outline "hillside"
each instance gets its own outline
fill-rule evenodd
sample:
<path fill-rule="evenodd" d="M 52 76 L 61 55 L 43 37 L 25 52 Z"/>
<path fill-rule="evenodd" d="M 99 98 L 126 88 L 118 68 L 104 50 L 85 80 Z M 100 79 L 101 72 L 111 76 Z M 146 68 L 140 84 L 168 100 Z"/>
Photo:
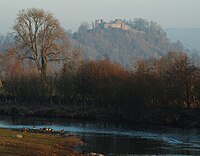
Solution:
<path fill-rule="evenodd" d="M 83 50 L 85 59 L 98 59 L 107 58 L 116 63 L 119 63 L 128 68 L 132 67 L 135 62 L 139 59 L 146 59 L 152 57 L 158 58 L 164 55 L 170 51 L 183 51 L 184 48 L 180 42 L 171 43 L 162 27 L 155 23 L 142 19 L 136 19 L 133 21 L 123 21 L 123 24 L 128 26 L 128 30 L 118 28 L 112 27 L 107 27 L 108 24 L 104 22 L 104 27 L 101 26 L 90 29 L 87 23 L 84 23 L 80 26 L 78 31 L 72 34 L 73 45 L 77 47 L 81 47 Z M 114 21 L 110 21 L 110 25 L 113 25 Z"/>
<path fill-rule="evenodd" d="M 196 50 L 200 51 L 200 43 L 199 45 L 200 39 L 200 28 L 169 28 L 165 29 L 165 30 L 168 36 L 172 41 L 176 41 L 179 40 L 183 43 L 186 48 L 193 49 L 198 49 Z"/>
<path fill-rule="evenodd" d="M 13 36 L 10 34 L 4 35 L 0 34 L 0 52 L 4 52 L 9 49 L 9 48 L 14 47 L 14 43 Z"/>
<path fill-rule="evenodd" d="M 195 62 L 199 62 L 200 59 L 198 51 L 192 50 L 185 50 L 184 46 L 188 48 L 189 40 L 195 45 L 189 48 L 200 48 L 197 39 L 199 37 L 194 38 L 194 42 L 191 37 L 194 36 L 197 30 L 190 34 L 190 31 L 186 31 L 185 40 L 177 41 L 180 37 L 175 34 L 184 34 L 184 29 L 179 32 L 173 29 L 167 29 L 167 34 L 161 26 L 154 22 L 150 22 L 144 19 L 139 18 L 132 21 L 127 21 L 118 19 L 114 21 L 106 22 L 102 20 L 95 21 L 95 25 L 91 28 L 88 23 L 82 23 L 79 28 L 77 32 L 67 32 L 68 37 L 71 41 L 73 47 L 81 48 L 83 51 L 83 55 L 85 60 L 98 59 L 96 60 L 105 59 L 110 59 L 112 62 L 121 64 L 128 69 L 132 68 L 136 61 L 140 59 L 147 59 L 152 57 L 159 58 L 165 54 L 170 51 L 177 51 L 181 52 L 184 51 L 188 52 Z M 10 35 L 0 35 L 0 50 L 1 52 L 5 51 L 9 48 L 14 46 L 13 37 Z"/>

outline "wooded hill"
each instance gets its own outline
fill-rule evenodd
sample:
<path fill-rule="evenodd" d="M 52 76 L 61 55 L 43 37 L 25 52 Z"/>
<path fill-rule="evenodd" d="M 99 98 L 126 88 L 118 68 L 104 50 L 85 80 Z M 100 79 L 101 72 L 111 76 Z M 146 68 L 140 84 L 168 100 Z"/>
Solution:
<path fill-rule="evenodd" d="M 148 21 L 144 19 L 138 18 L 131 21 L 122 21 L 129 26 L 130 30 L 123 30 L 119 28 L 101 28 L 103 27 L 96 28 L 92 27 L 86 22 L 81 24 L 76 32 L 65 31 L 71 42 L 72 47 L 81 48 L 83 51 L 83 58 L 86 60 L 97 60 L 108 59 L 114 63 L 117 63 L 122 65 L 128 69 L 131 69 L 138 60 L 153 58 L 160 58 L 166 54 L 171 51 L 182 52 L 186 52 L 195 64 L 199 65 L 200 56 L 198 50 L 190 50 L 186 49 L 184 45 L 179 41 L 173 42 L 168 38 L 167 34 L 162 27 L 158 24 L 152 21 Z M 13 36 L 9 34 L 10 35 L 0 35 L 0 52 L 6 51 L 14 45 L 14 41 Z"/>
<path fill-rule="evenodd" d="M 112 62 L 120 64 L 127 68 L 131 68 L 135 62 L 139 60 L 139 59 L 158 58 L 165 55 L 170 51 L 174 51 L 183 52 L 184 48 L 182 44 L 178 41 L 173 43 L 169 40 L 166 33 L 161 26 L 154 22 L 150 22 L 144 19 L 136 19 L 132 21 L 122 21 L 131 28 L 128 30 L 123 30 L 119 28 L 95 28 L 91 29 L 87 23 L 82 23 L 79 28 L 78 31 L 70 35 L 72 39 L 73 46 L 79 47 L 83 49 L 84 57 L 86 59 L 100 59 L 107 58 L 111 60 Z"/>

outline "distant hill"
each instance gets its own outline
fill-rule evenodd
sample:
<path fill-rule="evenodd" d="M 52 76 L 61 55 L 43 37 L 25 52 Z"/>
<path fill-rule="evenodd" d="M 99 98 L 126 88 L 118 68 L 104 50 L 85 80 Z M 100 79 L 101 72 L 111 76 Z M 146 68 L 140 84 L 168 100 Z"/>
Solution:
<path fill-rule="evenodd" d="M 14 40 L 12 36 L 10 35 L 12 34 L 2 35 L 0 33 L 0 52 L 5 52 L 7 49 L 15 47 L 14 46 Z"/>
<path fill-rule="evenodd" d="M 85 59 L 100 59 L 107 58 L 116 63 L 122 64 L 124 66 L 128 68 L 132 67 L 135 62 L 139 59 L 147 59 L 151 57 L 156 57 L 158 58 L 164 55 L 170 51 L 183 51 L 184 49 L 183 45 L 179 42 L 171 43 L 167 36 L 166 32 L 162 28 L 162 27 L 154 22 L 150 22 L 144 19 L 136 19 L 132 21 L 119 21 L 121 20 L 110 21 L 110 24 L 102 21 L 101 19 L 100 25 L 98 22 L 92 30 L 87 23 L 83 23 L 79 28 L 77 32 L 71 34 L 72 41 L 74 46 L 81 47 L 83 50 Z"/>
<path fill-rule="evenodd" d="M 164 30 L 166 31 L 168 38 L 169 38 L 173 41 L 175 41 L 180 40 L 186 48 L 193 49 L 198 49 L 196 50 L 200 51 L 200 28 L 168 28 Z"/>
<path fill-rule="evenodd" d="M 119 19 L 113 21 L 107 22 L 102 21 L 104 20 L 97 20 L 91 28 L 87 22 L 81 24 L 77 32 L 67 32 L 68 37 L 71 42 L 73 47 L 81 48 L 83 51 L 83 55 L 85 60 L 95 59 L 96 60 L 104 59 L 108 59 L 115 63 L 121 64 L 128 69 L 132 68 L 135 63 L 140 59 L 146 59 L 154 57 L 155 58 L 159 58 L 167 54 L 167 52 L 171 51 L 184 52 L 182 51 L 188 52 L 195 62 L 200 62 L 199 52 L 194 50 L 190 51 L 185 49 L 181 41 L 175 41 L 180 38 L 178 36 L 176 40 L 176 34 L 174 29 L 167 29 L 167 34 L 161 26 L 154 22 L 139 18 L 132 21 L 121 20 Z M 0 35 L 0 52 L 6 51 L 9 48 L 14 46 L 14 40 L 13 36 L 9 35 Z M 196 47 L 199 47 L 195 38 L 193 42 L 191 39 L 192 43 L 195 41 Z M 187 34 L 188 38 L 193 38 L 192 35 Z M 196 29 L 194 33 L 198 34 Z M 184 42 L 184 40 L 180 40 Z M 170 38 L 169 40 L 168 35 Z M 190 41 L 190 39 L 187 40 Z"/>

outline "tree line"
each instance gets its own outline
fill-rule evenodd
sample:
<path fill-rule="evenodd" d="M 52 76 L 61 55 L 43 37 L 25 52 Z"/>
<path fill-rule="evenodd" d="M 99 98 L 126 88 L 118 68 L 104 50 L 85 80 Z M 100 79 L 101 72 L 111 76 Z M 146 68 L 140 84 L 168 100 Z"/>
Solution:
<path fill-rule="evenodd" d="M 174 52 L 170 52 L 165 56 L 160 59 L 139 60 L 131 71 L 126 70 L 125 68 L 118 64 L 113 64 L 110 60 L 106 59 L 96 61 L 94 60 L 86 61 L 76 59 L 73 63 L 65 63 L 61 71 L 56 73 L 51 74 L 49 73 L 46 80 L 45 94 L 43 93 L 42 80 L 37 73 L 37 70 L 23 67 L 23 64 L 13 59 L 12 50 L 7 55 L 11 55 L 12 63 L 10 60 L 8 66 L 4 61 L 4 66 L 6 70 L 5 75 L 5 79 L 2 79 L 1 95 L 5 98 L 6 97 L 12 99 L 12 102 L 20 102 L 30 104 L 45 102 L 51 104 L 60 104 L 68 106 L 83 106 L 100 107 L 119 110 L 135 110 L 149 108 L 195 108 L 199 106 L 200 94 L 200 68 L 193 65 L 192 63 L 186 54 Z"/>
<path fill-rule="evenodd" d="M 18 15 L 16 22 L 13 28 L 15 32 L 15 47 L 1 54 L 0 66 L 1 70 L 1 83 L 2 81 L 0 96 L 1 94 L 0 102 L 21 103 L 33 106 L 36 104 L 44 104 L 48 106 L 57 105 L 91 107 L 101 108 L 125 112 L 139 112 L 143 110 L 170 108 L 195 108 L 199 107 L 200 95 L 200 68 L 194 65 L 187 55 L 179 52 L 170 52 L 159 58 L 142 59 L 137 61 L 131 70 L 127 70 L 122 65 L 114 63 L 106 55 L 103 59 L 95 60 L 91 59 L 86 61 L 83 58 L 81 49 L 77 48 L 72 48 L 64 32 L 57 19 L 50 13 L 43 10 L 32 8 L 34 9 L 21 10 Z"/>

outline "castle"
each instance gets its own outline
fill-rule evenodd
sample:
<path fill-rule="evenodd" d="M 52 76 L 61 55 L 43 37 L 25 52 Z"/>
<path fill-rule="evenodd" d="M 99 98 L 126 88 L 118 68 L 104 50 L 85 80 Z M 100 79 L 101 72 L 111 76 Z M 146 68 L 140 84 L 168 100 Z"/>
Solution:
<path fill-rule="evenodd" d="M 106 29 L 111 28 L 115 28 L 125 30 L 130 30 L 130 28 L 125 22 L 120 19 L 115 19 L 115 20 L 108 23 L 103 21 L 103 19 L 97 19 L 99 20 L 95 20 L 95 29 L 99 28 L 103 29 L 104 27 Z"/>

